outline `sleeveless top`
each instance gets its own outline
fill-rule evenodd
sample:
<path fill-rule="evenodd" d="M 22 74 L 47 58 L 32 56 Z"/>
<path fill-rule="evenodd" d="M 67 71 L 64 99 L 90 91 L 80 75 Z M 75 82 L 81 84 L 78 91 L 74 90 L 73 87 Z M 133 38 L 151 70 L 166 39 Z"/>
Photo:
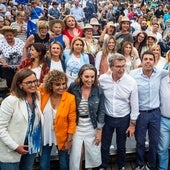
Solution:
<path fill-rule="evenodd" d="M 108 58 L 106 57 L 102 57 L 101 60 L 99 70 L 99 75 L 101 75 L 107 72 L 109 68 L 108 63 Z"/>
<path fill-rule="evenodd" d="M 41 39 L 37 33 L 32 35 L 34 35 L 34 40 L 35 44 L 37 42 L 44 44 L 46 47 L 48 49 L 50 37 L 50 35 L 51 34 L 47 33 L 45 39 Z"/>
<path fill-rule="evenodd" d="M 59 42 L 62 46 L 64 50 L 66 46 L 65 47 L 65 43 L 63 39 L 63 34 L 60 35 L 55 37 L 50 40 L 50 43 L 55 42 Z"/>

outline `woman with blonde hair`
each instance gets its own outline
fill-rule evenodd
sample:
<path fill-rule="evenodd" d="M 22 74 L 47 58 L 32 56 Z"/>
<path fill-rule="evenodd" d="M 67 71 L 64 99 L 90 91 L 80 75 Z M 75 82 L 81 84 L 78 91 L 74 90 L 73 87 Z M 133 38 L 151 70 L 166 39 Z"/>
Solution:
<path fill-rule="evenodd" d="M 37 24 L 37 28 L 38 32 L 34 34 L 31 34 L 27 39 L 25 43 L 24 50 L 24 57 L 27 58 L 28 56 L 28 51 L 29 47 L 32 43 L 36 43 L 36 42 L 44 44 L 46 47 L 48 49 L 50 37 L 50 34 L 48 33 L 49 29 L 49 26 L 47 21 L 43 20 L 39 20 Z"/>
<path fill-rule="evenodd" d="M 65 58 L 66 72 L 67 75 L 69 80 L 68 83 L 69 84 L 74 81 L 77 77 L 79 70 L 84 64 L 89 64 L 89 58 L 87 54 L 85 53 L 84 52 L 84 42 L 81 38 L 77 37 L 79 38 L 74 38 L 71 45 L 71 49 L 65 49 L 63 53 Z"/>
<path fill-rule="evenodd" d="M 161 56 L 161 50 L 160 45 L 156 44 L 155 44 L 151 47 L 151 51 L 154 53 L 156 61 L 155 59 L 155 66 L 159 69 L 163 69 L 166 63 L 166 59 Z"/>
<path fill-rule="evenodd" d="M 47 62 L 51 72 L 51 70 L 54 70 L 56 69 L 63 72 L 65 72 L 65 70 L 66 68 L 64 59 L 63 54 L 63 48 L 61 44 L 59 42 L 55 41 L 51 43 L 49 47 L 49 51 L 48 53 L 49 55 L 47 59 Z"/>
<path fill-rule="evenodd" d="M 97 70 L 98 75 L 99 75 L 103 74 L 108 71 L 109 68 L 108 63 L 108 58 L 117 51 L 115 50 L 116 46 L 116 41 L 114 37 L 112 36 L 111 36 L 107 38 L 104 42 L 102 50 L 97 53 L 96 56 L 95 62 L 95 66 Z"/>
<path fill-rule="evenodd" d="M 75 18 L 73 15 L 67 15 L 64 19 L 65 29 L 63 30 L 63 34 L 67 36 L 70 41 L 71 43 L 73 39 L 77 37 L 82 37 L 82 29 L 79 27 Z"/>

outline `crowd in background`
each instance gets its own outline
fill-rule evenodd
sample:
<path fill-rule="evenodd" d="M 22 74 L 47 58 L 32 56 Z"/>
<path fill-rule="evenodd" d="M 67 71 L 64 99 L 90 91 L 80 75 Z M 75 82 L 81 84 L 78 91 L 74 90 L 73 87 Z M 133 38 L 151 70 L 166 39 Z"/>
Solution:
<path fill-rule="evenodd" d="M 12 153 L 9 161 L 7 157 L 0 156 L 0 169 L 14 168 L 14 164 L 11 167 L 4 162 L 17 162 L 15 169 L 31 170 L 36 154 L 40 152 L 40 170 L 46 170 L 50 169 L 50 155 L 52 146 L 56 145 L 59 152 L 59 167 L 64 170 L 70 169 L 77 170 L 82 166 L 83 154 L 86 161 L 84 166 L 89 170 L 95 166 L 103 170 L 107 166 L 112 136 L 115 127 L 117 133 L 118 161 L 118 169 L 123 170 L 125 166 L 125 145 L 127 136 L 133 137 L 136 127 L 137 155 L 137 170 L 156 169 L 157 163 L 155 158 L 159 149 L 159 169 L 168 165 L 167 157 L 163 156 L 169 143 L 167 138 L 166 149 L 161 142 L 158 149 L 160 126 L 160 117 L 144 117 L 140 115 L 151 113 L 161 115 L 160 105 L 162 101 L 159 97 L 161 80 L 168 74 L 170 59 L 170 2 L 166 0 L 131 0 L 127 1 L 107 0 L 41 0 L 29 1 L 11 0 L 7 1 L 0 0 L 0 97 L 3 101 L 0 111 L 0 145 L 4 154 L 10 149 Z M 22 105 L 27 110 L 28 120 L 23 123 L 22 139 L 18 140 L 13 125 L 23 119 L 23 117 L 18 120 L 10 117 L 17 112 L 25 114 Z M 148 160 L 145 167 L 143 150 L 147 129 L 149 133 L 150 150 Z M 169 95 L 162 92 L 163 100 L 165 96 L 170 99 Z M 41 142 L 37 143 L 33 140 L 37 137 Z M 170 118 L 165 112 L 163 118 Z M 112 94 L 115 88 L 117 93 Z M 9 113 L 5 111 L 8 106 Z M 146 95 L 150 95 L 148 101 Z M 161 139 L 165 136 L 161 133 Z M 25 162 L 29 162 L 28 168 Z M 167 107 L 166 102 L 163 108 Z M 118 124 L 125 124 L 119 127 Z M 145 127 L 142 132 L 141 127 Z M 62 108 L 65 112 L 63 115 Z M 157 132 L 158 136 L 154 137 Z"/>

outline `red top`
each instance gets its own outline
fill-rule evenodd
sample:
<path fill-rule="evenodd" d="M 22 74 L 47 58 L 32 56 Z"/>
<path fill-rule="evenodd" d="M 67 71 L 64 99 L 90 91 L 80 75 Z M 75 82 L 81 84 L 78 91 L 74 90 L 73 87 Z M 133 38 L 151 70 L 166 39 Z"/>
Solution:
<path fill-rule="evenodd" d="M 63 32 L 63 34 L 67 36 L 69 39 L 71 43 L 73 39 L 75 37 L 71 35 L 68 31 L 68 29 L 64 29 Z M 83 32 L 81 28 L 79 27 L 77 28 L 79 35 L 78 37 L 82 37 Z"/>

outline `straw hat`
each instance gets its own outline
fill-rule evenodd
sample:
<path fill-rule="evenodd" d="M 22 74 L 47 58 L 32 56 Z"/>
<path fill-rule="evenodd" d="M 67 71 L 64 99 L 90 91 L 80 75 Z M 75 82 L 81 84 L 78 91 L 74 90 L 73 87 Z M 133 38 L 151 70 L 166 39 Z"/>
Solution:
<path fill-rule="evenodd" d="M 93 28 L 90 24 L 86 24 L 83 28 L 83 30 L 88 29 L 93 29 Z"/>
<path fill-rule="evenodd" d="M 54 24 L 59 23 L 61 24 L 63 30 L 65 26 L 63 21 L 61 20 L 52 20 L 49 22 L 49 27 L 51 32 L 52 30 L 52 26 L 53 28 Z"/>
<path fill-rule="evenodd" d="M 17 33 L 17 29 L 13 29 L 12 27 L 8 26 L 4 26 L 2 27 L 4 28 L 0 29 L 0 33 L 3 34 L 6 32 L 12 32 L 15 36 Z"/>
<path fill-rule="evenodd" d="M 107 24 L 107 26 L 112 26 L 116 28 L 115 23 L 114 25 L 113 21 L 109 21 Z"/>
<path fill-rule="evenodd" d="M 98 25 L 99 26 L 100 25 L 97 19 L 95 18 L 91 18 L 90 23 L 92 25 Z"/>
<path fill-rule="evenodd" d="M 152 34 L 154 33 L 149 32 L 149 34 L 147 31 L 147 36 L 148 34 L 147 38 L 152 37 L 155 41 L 156 43 L 157 40 L 156 35 Z"/>
<path fill-rule="evenodd" d="M 127 22 L 132 23 L 127 16 L 123 16 L 120 22 L 120 23 L 123 22 Z"/>

